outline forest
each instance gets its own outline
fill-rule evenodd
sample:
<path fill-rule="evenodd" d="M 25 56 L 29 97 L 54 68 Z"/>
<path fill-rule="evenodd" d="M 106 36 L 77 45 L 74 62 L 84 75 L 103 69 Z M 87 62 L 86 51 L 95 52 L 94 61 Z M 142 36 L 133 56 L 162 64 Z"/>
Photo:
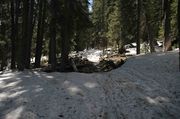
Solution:
<path fill-rule="evenodd" d="M 149 1 L 141 0 L 96 0 L 92 1 L 84 0 L 42 0 L 1 0 L 0 3 L 0 69 L 3 70 L 8 67 L 22 71 L 25 69 L 37 68 L 41 67 L 42 62 L 41 60 L 43 56 L 47 57 L 48 63 L 52 70 L 57 70 L 57 66 L 60 71 L 66 71 L 66 65 L 69 64 L 69 54 L 73 51 L 81 51 L 85 49 L 95 48 L 104 50 L 110 47 L 116 50 L 121 54 L 125 53 L 124 46 L 129 43 L 136 42 L 136 54 L 141 54 L 141 43 L 147 42 L 149 47 L 149 52 L 155 52 L 155 45 L 157 45 L 156 41 L 163 41 L 163 51 L 168 51 L 178 47 L 179 32 L 178 27 L 178 0 L 153 0 Z M 33 63 L 31 62 L 31 58 L 35 59 Z"/>
<path fill-rule="evenodd" d="M 0 0 L 0 119 L 180 119 L 180 0 Z"/>

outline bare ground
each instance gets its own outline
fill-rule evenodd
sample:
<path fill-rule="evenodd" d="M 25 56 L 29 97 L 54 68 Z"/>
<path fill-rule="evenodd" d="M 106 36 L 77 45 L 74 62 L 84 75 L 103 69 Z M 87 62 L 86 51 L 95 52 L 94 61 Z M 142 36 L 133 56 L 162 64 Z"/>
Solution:
<path fill-rule="evenodd" d="M 94 73 L 90 74 L 78 73 L 47 73 L 31 71 L 19 72 L 6 72 L 0 76 L 0 119 L 180 119 L 180 74 L 178 71 L 178 52 L 170 52 L 168 53 L 159 53 L 142 56 L 138 56 L 128 59 L 126 63 L 122 67 L 107 73 Z"/>

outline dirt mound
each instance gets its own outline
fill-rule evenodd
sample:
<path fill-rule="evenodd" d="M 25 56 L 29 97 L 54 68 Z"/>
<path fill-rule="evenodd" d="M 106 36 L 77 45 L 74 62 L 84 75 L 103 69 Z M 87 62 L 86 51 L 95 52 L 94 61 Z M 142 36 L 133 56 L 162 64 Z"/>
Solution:
<path fill-rule="evenodd" d="M 125 63 L 126 58 L 119 55 L 113 55 L 115 56 L 111 56 L 104 58 L 101 59 L 100 62 L 96 63 L 92 62 L 85 58 L 83 59 L 79 57 L 70 58 L 69 65 L 66 66 L 66 72 L 75 72 L 86 73 L 101 72 L 105 72 L 110 71 L 119 67 Z M 44 67 L 42 70 L 42 71 L 47 72 L 53 72 L 53 69 L 52 71 L 50 64 L 48 67 Z M 57 71 L 59 71 L 58 67 L 60 66 L 60 63 L 57 67 Z"/>

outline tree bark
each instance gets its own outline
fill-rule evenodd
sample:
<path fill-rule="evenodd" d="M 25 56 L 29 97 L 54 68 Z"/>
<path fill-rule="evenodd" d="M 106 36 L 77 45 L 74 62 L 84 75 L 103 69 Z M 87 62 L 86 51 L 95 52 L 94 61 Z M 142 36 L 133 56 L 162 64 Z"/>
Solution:
<path fill-rule="evenodd" d="M 150 48 L 150 51 L 151 53 L 155 52 L 154 43 L 154 36 L 153 27 L 149 20 L 150 19 L 147 13 L 146 14 L 146 23 L 148 35 L 148 40 Z"/>
<path fill-rule="evenodd" d="M 15 1 L 13 0 L 11 0 L 11 69 L 15 69 L 16 68 L 15 64 L 16 66 L 15 61 L 15 47 L 16 49 L 15 45 L 16 41 L 16 37 L 14 36 L 16 36 L 15 31 Z"/>
<path fill-rule="evenodd" d="M 0 50 L 1 57 L 0 58 L 1 63 L 0 66 L 1 64 L 0 71 L 3 71 L 5 66 L 6 66 L 6 55 L 7 57 L 6 53 L 6 49 L 5 51 L 6 47 L 5 48 L 6 44 L 3 44 Z M 2 35 L 3 39 L 5 39 L 6 33 L 6 26 L 4 22 L 1 23 L 0 31 L 0 35 Z"/>
<path fill-rule="evenodd" d="M 180 0 L 178 0 L 178 16 L 177 20 L 178 24 L 178 35 L 179 49 L 179 72 L 180 70 Z"/>
<path fill-rule="evenodd" d="M 15 10 L 15 37 L 16 41 L 15 45 L 17 46 L 15 46 L 17 50 L 16 49 L 16 54 L 15 59 L 17 64 L 18 60 L 17 58 L 19 47 L 18 49 L 19 40 L 20 36 L 19 38 L 19 23 L 18 25 L 19 20 L 19 16 L 20 8 L 19 9 L 20 5 L 20 0 L 15 0 L 15 5 L 16 3 Z"/>
<path fill-rule="evenodd" d="M 61 37 L 62 35 L 61 44 L 61 65 L 60 69 L 61 71 L 65 71 L 66 69 L 66 67 L 69 62 L 68 53 L 69 55 L 69 41 L 67 40 L 69 40 L 68 36 L 68 32 L 67 23 L 68 22 L 64 21 L 64 26 L 60 29 L 62 29 L 61 34 L 62 34 Z"/>
<path fill-rule="evenodd" d="M 28 29 L 28 16 L 29 4 L 29 0 L 23 0 L 23 14 L 22 21 L 23 19 L 22 28 L 22 36 L 19 41 L 18 44 L 18 49 L 19 47 L 18 54 L 18 70 L 22 71 L 24 70 L 27 56 L 27 46 L 28 48 L 27 41 L 27 37 L 28 33 L 27 35 Z"/>
<path fill-rule="evenodd" d="M 11 0 L 11 69 L 15 69 L 16 67 L 17 59 L 18 61 L 17 57 L 18 53 L 17 55 L 18 51 L 18 41 L 19 43 L 18 38 L 18 33 L 19 35 L 18 28 L 18 23 L 19 13 L 19 9 L 20 1 L 18 0 Z"/>
<path fill-rule="evenodd" d="M 141 15 L 141 0 L 138 0 L 138 6 L 137 11 L 138 9 L 137 22 L 137 34 L 136 43 L 137 45 L 136 50 L 137 52 L 135 53 L 140 54 L 140 26 L 141 20 L 140 22 L 141 18 L 140 19 Z"/>
<path fill-rule="evenodd" d="M 39 10 L 38 23 L 37 38 L 36 42 L 36 46 L 35 61 L 35 67 L 37 68 L 41 67 L 40 66 L 42 51 L 42 47 L 44 32 L 45 17 L 46 13 L 46 1 L 42 0 L 40 0 L 39 3 Z"/>
<path fill-rule="evenodd" d="M 164 38 L 165 36 L 164 41 L 164 51 L 168 51 L 172 50 L 172 47 L 170 35 L 171 30 L 170 21 L 171 18 L 170 17 L 171 5 L 170 0 L 164 0 Z"/>
<path fill-rule="evenodd" d="M 55 7 L 56 9 L 56 3 L 55 1 L 51 1 L 51 15 L 50 30 L 50 34 L 49 49 L 49 62 L 48 62 L 51 66 L 52 70 L 55 70 L 56 64 L 56 16 L 57 18 L 56 13 Z"/>
<path fill-rule="evenodd" d="M 34 6 L 34 0 L 30 0 L 29 3 L 28 17 L 27 32 L 27 44 L 26 55 L 25 64 L 25 68 L 29 69 L 30 68 L 30 64 L 31 52 L 32 39 L 33 31 L 34 23 L 33 25 L 33 20 Z"/>
<path fill-rule="evenodd" d="M 22 20 L 23 18 L 22 29 L 22 37 L 20 41 L 18 42 L 19 46 L 18 45 L 19 49 L 18 57 L 19 61 L 18 65 L 19 69 L 18 67 L 19 70 L 24 70 L 24 68 L 25 68 L 29 69 L 30 67 L 30 60 L 31 50 L 31 46 L 33 31 L 33 18 L 34 4 L 34 0 L 23 0 L 23 15 Z"/>
<path fill-rule="evenodd" d="M 70 2 L 65 0 L 65 11 L 68 13 L 64 14 L 64 17 L 62 21 L 61 34 L 61 39 L 62 37 L 61 42 L 61 63 L 60 70 L 62 71 L 66 71 L 66 66 L 68 65 L 69 61 L 69 57 L 68 57 L 70 50 L 70 44 L 71 32 L 69 28 L 71 28 L 72 23 L 71 19 L 69 15 L 70 14 L 68 10 L 70 9 L 69 3 L 67 2 Z"/>

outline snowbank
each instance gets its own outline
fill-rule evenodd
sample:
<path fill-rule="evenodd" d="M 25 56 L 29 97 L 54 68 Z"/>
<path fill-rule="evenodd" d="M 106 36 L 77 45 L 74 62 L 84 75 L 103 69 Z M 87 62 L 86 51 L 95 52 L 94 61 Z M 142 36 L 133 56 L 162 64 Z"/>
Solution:
<path fill-rule="evenodd" d="M 171 52 L 169 53 L 161 53 L 151 54 L 144 56 L 138 56 L 130 58 L 122 67 L 107 73 L 95 73 L 91 74 L 75 73 L 48 73 L 29 71 L 21 72 L 6 72 L 2 75 L 0 75 L 0 119 L 73 119 L 180 119 L 180 74 L 178 71 L 178 52 Z"/>

